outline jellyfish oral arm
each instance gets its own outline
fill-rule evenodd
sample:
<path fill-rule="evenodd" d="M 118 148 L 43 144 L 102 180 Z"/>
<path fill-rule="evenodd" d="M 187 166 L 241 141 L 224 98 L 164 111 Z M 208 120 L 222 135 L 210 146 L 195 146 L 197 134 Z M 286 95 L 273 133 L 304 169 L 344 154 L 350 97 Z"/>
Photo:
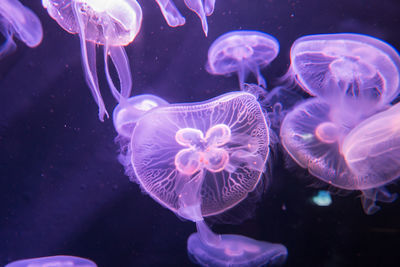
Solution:
<path fill-rule="evenodd" d="M 213 14 L 215 8 L 215 4 L 216 0 L 205 0 L 204 5 L 204 9 L 206 16 L 208 16 L 212 15 L 212 12 Z"/>
<path fill-rule="evenodd" d="M 364 212 L 369 215 L 375 214 L 376 212 L 380 210 L 380 206 L 376 205 L 376 201 L 378 201 L 386 203 L 390 203 L 396 200 L 398 195 L 396 194 L 392 194 L 384 187 L 377 187 L 379 188 L 375 188 L 364 190 L 362 190 L 362 193 L 361 200 Z"/>
<path fill-rule="evenodd" d="M 78 23 L 79 27 L 79 33 L 81 48 L 83 67 L 85 74 L 87 83 L 90 88 L 95 100 L 99 107 L 99 119 L 104 122 L 104 116 L 109 117 L 104 104 L 100 91 L 98 83 L 97 76 L 95 75 L 96 71 L 95 46 L 94 44 L 86 41 L 85 34 L 84 23 L 82 18 L 80 14 L 79 15 L 80 9 L 80 4 L 74 1 L 72 4 L 73 8 L 74 15 Z M 87 44 L 90 46 L 91 53 L 88 53 Z"/>
<path fill-rule="evenodd" d="M 207 37 L 208 34 L 208 25 L 206 15 L 205 6 L 204 8 L 202 1 L 204 0 L 185 0 L 185 3 L 187 7 L 197 14 L 200 19 L 201 19 L 203 31 Z M 208 5 L 208 10 L 210 6 L 211 5 Z"/>
<path fill-rule="evenodd" d="M 1 59 L 8 54 L 16 50 L 16 45 L 12 38 L 12 34 L 9 29 L 10 26 L 6 23 L 5 22 L 1 23 L 1 18 L 0 20 L 0 32 L 2 33 L 6 40 L 0 47 L 0 59 Z"/>
<path fill-rule="evenodd" d="M 119 102 L 123 99 L 128 99 L 131 93 L 132 81 L 130 67 L 128 58 L 124 48 L 120 46 L 110 46 L 106 45 L 104 48 L 104 54 L 105 70 L 108 83 L 111 89 L 113 95 L 115 99 Z M 108 57 L 109 54 L 118 74 L 119 79 L 120 83 L 120 91 L 118 91 L 111 77 L 109 70 Z"/>
<path fill-rule="evenodd" d="M 158 4 L 165 19 L 169 26 L 174 27 L 181 26 L 185 24 L 185 19 L 181 14 L 174 4 L 172 0 L 156 0 L 157 4 Z"/>

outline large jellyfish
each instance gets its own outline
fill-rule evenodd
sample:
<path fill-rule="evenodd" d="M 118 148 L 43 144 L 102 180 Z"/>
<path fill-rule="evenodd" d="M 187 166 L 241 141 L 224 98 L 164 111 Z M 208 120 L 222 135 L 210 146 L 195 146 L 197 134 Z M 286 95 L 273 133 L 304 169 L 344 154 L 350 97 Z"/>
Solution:
<path fill-rule="evenodd" d="M 216 0 L 184 0 L 187 7 L 197 14 L 201 20 L 203 31 L 207 37 L 208 31 L 208 25 L 206 16 L 210 16 L 214 12 L 215 4 Z M 163 15 L 169 26 L 174 27 L 181 26 L 185 24 L 185 19 L 176 7 L 172 0 L 156 0 L 160 8 Z"/>
<path fill-rule="evenodd" d="M 254 240 L 240 235 L 220 235 L 213 233 L 204 221 L 204 217 L 220 214 L 236 205 L 248 196 L 255 188 L 260 181 L 269 153 L 269 130 L 263 112 L 254 95 L 243 92 L 232 92 L 204 102 L 189 104 L 174 104 L 158 107 L 148 111 L 138 119 L 132 131 L 128 147 L 121 161 L 126 165 L 128 171 L 147 193 L 160 204 L 186 219 L 196 222 L 198 232 L 191 235 L 188 240 L 188 251 L 197 263 L 206 266 L 260 266 L 264 264 L 279 264 L 285 261 L 288 252 L 283 245 Z"/>
<path fill-rule="evenodd" d="M 38 17 L 28 8 L 24 6 L 17 0 L 2 0 L 0 7 L 0 31 L 4 36 L 6 40 L 5 43 L 0 46 L 0 59 L 9 53 L 16 49 L 16 45 L 13 40 L 14 35 L 28 46 L 30 47 L 34 47 L 38 46 L 41 42 L 43 37 L 43 32 L 41 23 Z"/>
<path fill-rule="evenodd" d="M 216 39 L 210 47 L 208 53 L 208 60 L 206 68 L 209 73 L 219 75 L 229 75 L 233 73 L 237 73 L 239 81 L 240 87 L 242 90 L 245 82 L 245 80 L 249 73 L 253 73 L 257 79 L 258 85 L 262 86 L 266 89 L 266 82 L 260 72 L 260 69 L 270 64 L 277 56 L 279 52 L 279 43 L 272 35 L 257 31 L 233 31 L 225 34 Z"/>
<path fill-rule="evenodd" d="M 290 74 L 294 76 L 303 89 L 312 95 L 325 98 L 328 102 L 348 102 L 348 105 L 355 105 L 366 110 L 375 110 L 388 103 L 399 93 L 399 83 L 400 57 L 394 48 L 381 40 L 366 35 L 345 33 L 347 34 L 327 34 L 306 36 L 296 40 L 291 49 L 291 67 Z"/>
<path fill-rule="evenodd" d="M 125 51 L 123 47 L 131 43 L 139 32 L 142 20 L 142 11 L 140 6 L 136 0 L 42 0 L 42 4 L 47 10 L 51 17 L 57 21 L 59 25 L 67 31 L 74 34 L 78 33 L 81 45 L 82 62 L 87 84 L 90 88 L 95 100 L 99 107 L 99 119 L 103 121 L 106 114 L 108 116 L 100 91 L 96 71 L 96 45 L 104 45 L 104 55 L 105 71 L 107 80 L 113 95 L 117 100 L 126 99 L 130 96 L 132 84 L 129 62 Z M 117 89 L 110 75 L 108 60 L 109 55 L 119 76 L 120 91 Z"/>
<path fill-rule="evenodd" d="M 83 258 L 72 256 L 59 255 L 61 256 L 51 256 L 38 258 L 26 259 L 15 261 L 8 264 L 4 267 L 98 267 L 95 263 L 90 260 Z"/>

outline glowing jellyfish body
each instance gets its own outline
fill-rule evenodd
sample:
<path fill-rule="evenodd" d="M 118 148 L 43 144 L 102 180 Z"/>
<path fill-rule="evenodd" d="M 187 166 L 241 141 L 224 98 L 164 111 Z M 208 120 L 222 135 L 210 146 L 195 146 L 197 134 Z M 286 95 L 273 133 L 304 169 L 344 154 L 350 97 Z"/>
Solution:
<path fill-rule="evenodd" d="M 5 267 L 98 267 L 95 263 L 90 260 L 78 257 L 72 256 L 67 256 L 63 255 L 61 256 L 53 256 L 37 258 L 27 259 L 15 261 L 6 265 Z"/>
<path fill-rule="evenodd" d="M 113 118 L 114 126 L 119 135 L 130 139 L 134 126 L 139 119 L 141 117 L 147 112 L 152 109 L 161 106 L 169 105 L 167 102 L 161 98 L 154 95 L 145 94 L 132 97 L 126 100 L 120 102 L 116 107 L 113 112 Z"/>
<path fill-rule="evenodd" d="M 57 21 L 59 25 L 67 31 L 74 34 L 79 34 L 81 46 L 82 61 L 87 83 L 99 107 L 99 117 L 102 121 L 105 115 L 108 116 L 100 91 L 96 71 L 96 45 L 104 45 L 104 55 L 105 71 L 107 80 L 114 97 L 119 101 L 123 98 L 129 98 L 132 86 L 131 73 L 129 63 L 126 53 L 123 47 L 132 42 L 140 30 L 142 18 L 142 11 L 140 5 L 134 0 L 42 0 L 42 4 L 47 10 L 51 17 Z M 120 92 L 116 87 L 110 75 L 108 61 L 109 55 L 119 76 Z"/>
<path fill-rule="evenodd" d="M 392 129 L 388 126 L 384 128 L 374 128 L 376 132 L 368 133 L 365 128 L 359 128 L 358 124 L 362 121 L 356 113 L 345 113 L 341 116 L 336 116 L 335 108 L 317 97 L 306 101 L 298 106 L 284 118 L 281 128 L 281 140 L 284 147 L 294 160 L 302 167 L 308 169 L 310 173 L 328 184 L 338 188 L 349 190 L 359 190 L 363 192 L 362 204 L 365 212 L 371 214 L 379 209 L 375 204 L 376 200 L 387 202 L 392 202 L 396 198 L 390 195 L 382 186 L 397 178 L 400 172 L 400 166 L 397 160 L 396 148 L 391 155 L 390 145 L 394 142 L 396 134 L 387 137 L 386 141 L 382 136 L 389 134 Z M 368 160 L 374 157 L 374 152 L 367 155 L 372 147 L 381 149 L 386 145 L 386 152 L 379 151 L 386 155 L 385 161 L 390 162 L 389 166 L 368 165 Z M 387 121 L 376 119 L 365 127 L 377 126 L 388 122 Z M 365 141 L 366 136 L 375 140 L 374 144 Z M 386 171 L 391 171 L 391 175 L 381 175 Z M 359 170 L 355 171 L 356 167 L 352 167 L 360 164 Z M 389 116 L 393 123 L 396 117 Z M 377 157 L 371 160 L 384 159 Z"/>
<path fill-rule="evenodd" d="M 0 7 L 0 31 L 4 36 L 6 40 L 5 43 L 0 46 L 0 59 L 9 53 L 15 50 L 16 46 L 13 40 L 14 35 L 28 46 L 30 47 L 34 47 L 38 46 L 41 42 L 43 37 L 43 33 L 42 26 L 38 17 L 28 8 L 24 6 L 17 0 L 2 0 Z"/>
<path fill-rule="evenodd" d="M 253 31 L 232 31 L 221 36 L 213 42 L 208 52 L 208 58 L 207 69 L 209 73 L 217 75 L 229 75 L 233 73 L 237 73 L 241 89 L 249 73 L 253 73 L 257 77 L 258 84 L 266 88 L 266 83 L 260 72 L 260 69 L 268 65 L 275 59 L 279 52 L 279 42 L 272 36 L 263 32 Z"/>
<path fill-rule="evenodd" d="M 136 180 L 151 197 L 180 216 L 196 222 L 198 231 L 188 239 L 188 250 L 195 260 L 205 265 L 220 264 L 217 266 L 247 266 L 255 262 L 265 264 L 283 262 L 286 258 L 287 252 L 284 246 L 250 239 L 240 235 L 218 235 L 212 232 L 204 222 L 204 217 L 222 213 L 242 201 L 259 183 L 269 152 L 269 131 L 261 107 L 252 94 L 240 92 L 226 94 L 204 102 L 189 104 L 176 104 L 154 108 L 146 113 L 137 121 L 132 134 L 128 150 L 123 161 L 128 169 L 132 169 Z"/>
<path fill-rule="evenodd" d="M 328 101 L 350 101 L 347 105 L 352 105 L 356 102 L 358 106 L 368 110 L 378 108 L 390 102 L 399 92 L 399 80 L 400 58 L 395 49 L 385 42 L 370 36 L 358 34 L 324 34 L 322 35 L 313 35 L 302 37 L 295 41 L 291 49 L 291 70 L 304 90 L 312 95 L 324 98 Z"/>
<path fill-rule="evenodd" d="M 215 0 L 184 0 L 186 6 L 198 15 L 201 20 L 203 31 L 207 37 L 208 31 L 208 25 L 206 17 L 211 15 L 214 11 L 215 5 Z M 169 26 L 174 27 L 181 26 L 185 24 L 185 19 L 176 7 L 172 0 L 156 0 L 157 4 L 158 4 L 165 19 Z"/>

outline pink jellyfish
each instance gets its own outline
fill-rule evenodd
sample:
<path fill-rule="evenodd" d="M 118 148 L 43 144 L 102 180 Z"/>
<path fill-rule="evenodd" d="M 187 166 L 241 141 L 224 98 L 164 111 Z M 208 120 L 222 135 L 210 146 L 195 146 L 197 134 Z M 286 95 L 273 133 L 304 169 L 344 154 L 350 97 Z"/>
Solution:
<path fill-rule="evenodd" d="M 265 264 L 277 264 L 286 261 L 287 250 L 283 245 L 254 240 L 240 235 L 220 235 L 213 233 L 204 221 L 204 217 L 220 214 L 238 204 L 252 192 L 260 181 L 269 153 L 269 130 L 262 110 L 254 95 L 243 92 L 232 92 L 204 102 L 189 104 L 173 104 L 157 107 L 146 112 L 136 121 L 129 140 L 128 148 L 123 149 L 122 161 L 132 176 L 150 196 L 162 205 L 182 217 L 196 223 L 198 232 L 191 235 L 188 240 L 188 251 L 197 262 L 205 266 L 259 266 Z"/>
<path fill-rule="evenodd" d="M 208 61 L 206 67 L 207 71 L 211 74 L 218 75 L 230 75 L 235 72 L 238 76 L 240 87 L 243 91 L 245 81 L 249 73 L 253 73 L 257 79 L 258 85 L 266 88 L 266 82 L 260 72 L 260 69 L 270 64 L 277 56 L 279 52 L 279 43 L 272 35 L 257 31 L 232 31 L 221 36 L 213 42 L 208 51 Z"/>
<path fill-rule="evenodd" d="M 93 261 L 83 258 L 72 256 L 59 255 L 61 256 L 52 256 L 20 260 L 9 263 L 4 267 L 98 267 Z"/>
<path fill-rule="evenodd" d="M 82 61 L 87 83 L 99 107 L 99 119 L 103 121 L 105 115 L 108 115 L 100 92 L 96 70 L 96 45 L 104 45 L 104 55 L 105 71 L 107 80 L 114 97 L 119 101 L 130 96 L 132 84 L 129 62 L 125 51 L 123 47 L 131 43 L 139 32 L 142 20 L 142 11 L 140 6 L 136 0 L 115 0 L 111 1 L 103 0 L 42 0 L 42 4 L 47 10 L 51 17 L 57 21 L 59 25 L 67 31 L 71 33 L 79 35 L 81 46 Z M 108 57 L 110 56 L 118 74 L 120 87 L 120 91 L 118 91 L 113 81 L 109 72 Z"/>
<path fill-rule="evenodd" d="M 28 8 L 24 6 L 17 0 L 2 0 L 0 7 L 0 31 L 4 36 L 6 40 L 5 43 L 0 46 L 0 59 L 9 53 L 16 49 L 16 45 L 13 40 L 14 35 L 28 46 L 30 47 L 34 47 L 38 46 L 41 42 L 43 37 L 43 32 L 41 23 L 38 17 Z"/>
<path fill-rule="evenodd" d="M 208 25 L 206 16 L 210 16 L 214 12 L 215 4 L 216 0 L 184 0 L 187 7 L 197 14 L 201 20 L 203 31 L 207 37 L 208 31 Z M 174 27 L 181 26 L 185 24 L 185 18 L 181 14 L 177 8 L 172 0 L 156 0 L 161 10 L 163 15 L 169 26 Z"/>

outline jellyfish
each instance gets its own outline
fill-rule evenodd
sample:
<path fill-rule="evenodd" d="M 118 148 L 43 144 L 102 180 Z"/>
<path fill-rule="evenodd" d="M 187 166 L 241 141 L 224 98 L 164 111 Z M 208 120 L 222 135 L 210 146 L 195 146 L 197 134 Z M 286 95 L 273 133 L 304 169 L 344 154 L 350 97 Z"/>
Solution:
<path fill-rule="evenodd" d="M 62 255 L 58 256 L 52 256 L 20 260 L 9 263 L 4 267 L 98 267 L 95 263 L 87 259 L 74 256 L 69 256 Z"/>
<path fill-rule="evenodd" d="M 358 190 L 363 193 L 362 202 L 364 211 L 368 214 L 372 214 L 379 210 L 374 201 L 391 202 L 397 197 L 388 193 L 383 186 L 398 177 L 400 172 L 400 166 L 396 160 L 396 150 L 394 146 L 393 155 L 389 146 L 395 145 L 396 131 L 390 128 L 395 122 L 394 112 L 386 116 L 387 120 L 374 119 L 372 123 L 370 118 L 364 118 L 361 112 L 357 113 L 357 108 L 347 111 L 345 107 L 334 106 L 338 103 L 329 104 L 320 98 L 311 98 L 296 107 L 283 119 L 280 133 L 282 145 L 292 158 L 303 168 L 307 169 L 314 176 L 334 187 L 347 190 Z M 391 166 L 367 165 L 370 159 L 374 160 L 381 159 L 378 154 L 382 152 L 386 156 L 385 161 L 390 162 Z M 386 123 L 391 120 L 393 124 L 381 129 L 376 126 Z M 385 152 L 380 151 L 372 153 L 372 149 L 381 148 L 387 146 Z M 366 137 L 377 140 L 373 143 L 367 143 Z M 372 126 L 375 128 L 373 132 L 363 131 Z M 381 136 L 390 133 L 394 133 L 386 139 Z M 362 128 L 365 122 L 370 122 L 366 128 Z M 390 174 L 383 175 L 386 169 Z M 390 156 L 395 157 L 389 161 Z"/>
<path fill-rule="evenodd" d="M 279 43 L 273 36 L 259 31 L 233 31 L 225 34 L 216 39 L 208 50 L 208 61 L 206 67 L 207 71 L 211 74 L 220 75 L 229 75 L 233 73 L 237 73 L 241 90 L 243 88 L 245 81 L 249 73 L 253 73 L 257 79 L 258 85 L 263 86 L 265 89 L 267 87 L 266 82 L 260 72 L 260 69 L 270 64 L 277 56 L 279 52 Z"/>
<path fill-rule="evenodd" d="M 214 12 L 215 4 L 216 0 L 184 0 L 187 7 L 191 10 L 196 13 L 201 20 L 203 31 L 207 37 L 208 34 L 208 25 L 206 16 L 210 16 Z M 185 24 L 185 19 L 176 7 L 172 0 L 156 0 L 157 4 L 158 4 L 165 19 L 169 26 L 174 27 L 181 26 Z"/>
<path fill-rule="evenodd" d="M 141 185 L 142 189 L 163 206 L 169 209 L 181 217 L 196 222 L 198 232 L 191 235 L 188 240 L 188 252 L 196 262 L 206 266 L 259 266 L 265 264 L 279 264 L 285 261 L 287 254 L 286 248 L 282 245 L 255 240 L 239 235 L 217 235 L 204 222 L 204 217 L 221 214 L 238 204 L 254 190 L 260 181 L 269 153 L 269 130 L 262 110 L 254 95 L 244 92 L 232 92 L 204 102 L 189 104 L 173 104 L 156 107 L 146 112 L 135 122 L 125 158 L 122 162 L 126 165 L 127 173 L 133 173 L 132 178 Z"/>
<path fill-rule="evenodd" d="M 137 35 L 140 29 L 142 20 L 142 11 L 140 6 L 136 0 L 116 0 L 112 1 L 102 0 L 42 0 L 42 4 L 47 10 L 51 17 L 57 21 L 60 26 L 68 32 L 79 35 L 81 46 L 81 51 L 83 68 L 85 73 L 86 81 L 99 108 L 99 118 L 102 122 L 105 116 L 109 117 L 100 92 L 96 70 L 96 45 L 104 45 L 104 61 L 106 77 L 112 93 L 117 101 L 121 101 L 122 98 L 126 99 L 130 96 L 132 84 L 130 67 L 128 58 L 123 47 L 131 43 Z M 109 69 L 108 57 L 110 57 L 118 74 L 120 91 L 118 90 L 111 77 Z"/>
<path fill-rule="evenodd" d="M 148 94 L 141 95 L 135 96 L 121 102 L 117 105 L 113 112 L 113 118 L 114 126 L 119 135 L 125 138 L 130 138 L 134 126 L 139 119 L 141 117 L 148 111 L 160 106 L 168 105 L 168 102 L 161 98 L 157 96 Z"/>
<path fill-rule="evenodd" d="M 14 35 L 28 46 L 33 48 L 37 46 L 41 43 L 43 36 L 43 32 L 41 23 L 38 17 L 28 8 L 24 6 L 17 0 L 2 0 L 0 7 L 0 31 L 4 36 L 6 40 L 0 47 L 0 59 L 15 50 L 16 46 L 15 42 L 13 40 Z"/>
<path fill-rule="evenodd" d="M 312 202 L 318 206 L 327 207 L 325 206 L 330 206 L 332 203 L 332 199 L 330 194 L 329 191 L 323 190 L 319 190 L 317 195 L 313 196 L 312 201 Z"/>
<path fill-rule="evenodd" d="M 345 102 L 348 106 L 356 105 L 364 110 L 374 112 L 390 102 L 399 92 L 400 57 L 396 50 L 390 45 L 376 38 L 366 35 L 346 33 L 344 34 L 331 34 L 313 35 L 302 37 L 295 41 L 290 51 L 291 64 L 289 75 L 293 76 L 303 89 L 311 95 L 321 97 L 330 102 Z"/>

